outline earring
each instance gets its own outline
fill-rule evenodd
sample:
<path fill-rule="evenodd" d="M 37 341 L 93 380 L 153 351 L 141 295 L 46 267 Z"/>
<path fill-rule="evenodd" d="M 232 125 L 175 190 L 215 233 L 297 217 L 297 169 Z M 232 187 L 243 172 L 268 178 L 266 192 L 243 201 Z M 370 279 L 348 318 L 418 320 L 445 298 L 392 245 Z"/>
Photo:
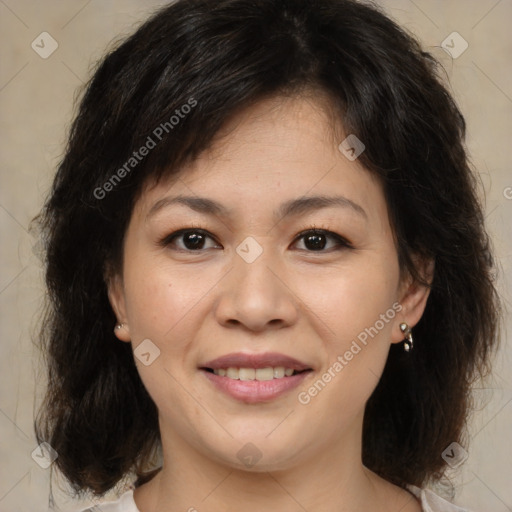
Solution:
<path fill-rule="evenodd" d="M 115 329 L 119 330 L 123 328 L 125 324 L 124 323 L 120 323 L 116 325 L 115 328 Z"/>
<path fill-rule="evenodd" d="M 404 343 L 404 349 L 406 352 L 410 352 L 413 348 L 413 342 L 412 331 L 410 327 L 409 327 L 407 323 L 404 322 L 400 324 L 400 329 L 404 335 L 405 336 Z"/>

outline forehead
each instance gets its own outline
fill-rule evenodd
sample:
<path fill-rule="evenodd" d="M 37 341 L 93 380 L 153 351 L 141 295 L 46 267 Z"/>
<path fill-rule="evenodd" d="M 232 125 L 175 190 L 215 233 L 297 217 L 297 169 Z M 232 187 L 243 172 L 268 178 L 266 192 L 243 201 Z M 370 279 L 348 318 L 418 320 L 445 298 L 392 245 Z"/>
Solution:
<path fill-rule="evenodd" d="M 263 101 L 243 111 L 228 122 L 219 132 L 209 149 L 203 152 L 198 158 L 182 167 L 175 174 L 145 188 L 137 205 L 140 214 L 147 215 L 157 202 L 167 197 L 179 195 L 209 197 L 232 208 L 235 213 L 240 209 L 249 208 L 261 210 L 271 209 L 274 214 L 279 203 L 310 195 L 342 195 L 356 203 L 366 204 L 365 210 L 377 209 L 376 217 L 381 218 L 386 213 L 383 193 L 379 180 L 356 161 L 349 161 L 337 147 L 346 135 L 325 98 L 315 100 L 310 97 L 300 98 L 282 98 L 278 97 Z"/>

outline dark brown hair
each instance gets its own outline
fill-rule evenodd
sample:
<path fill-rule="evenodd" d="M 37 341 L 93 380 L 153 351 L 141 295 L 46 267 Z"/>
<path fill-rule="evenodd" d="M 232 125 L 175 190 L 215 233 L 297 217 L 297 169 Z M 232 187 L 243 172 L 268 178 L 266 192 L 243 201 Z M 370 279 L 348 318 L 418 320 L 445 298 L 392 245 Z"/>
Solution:
<path fill-rule="evenodd" d="M 346 133 L 354 134 L 367 146 L 359 161 L 382 181 L 396 239 L 400 268 L 421 279 L 413 263 L 416 256 L 435 259 L 435 272 L 425 313 L 414 330 L 415 349 L 409 354 L 393 344 L 380 382 L 366 405 L 363 438 L 363 464 L 397 486 L 418 485 L 440 478 L 445 468 L 441 453 L 453 441 L 461 441 L 470 405 L 470 386 L 476 377 L 486 374 L 498 339 L 499 303 L 493 280 L 494 265 L 476 187 L 464 147 L 465 121 L 439 76 L 439 63 L 411 37 L 374 6 L 350 0 L 179 0 L 156 13 L 131 36 L 103 59 L 85 90 L 51 193 L 38 219 L 46 249 L 46 279 L 49 301 L 40 340 L 48 363 L 48 392 L 35 424 L 38 440 L 49 442 L 59 455 L 55 463 L 77 491 L 89 490 L 102 495 L 131 470 L 143 479 L 159 441 L 157 411 L 137 373 L 130 345 L 118 342 L 112 331 L 116 320 L 109 303 L 105 278 L 108 268 L 121 269 L 123 239 L 134 203 L 147 181 L 170 175 L 210 146 L 216 134 L 234 114 L 265 98 L 281 95 L 302 95 L 306 89 L 326 93 Z M 157 144 L 134 166 L 125 165 L 150 138 Z"/>

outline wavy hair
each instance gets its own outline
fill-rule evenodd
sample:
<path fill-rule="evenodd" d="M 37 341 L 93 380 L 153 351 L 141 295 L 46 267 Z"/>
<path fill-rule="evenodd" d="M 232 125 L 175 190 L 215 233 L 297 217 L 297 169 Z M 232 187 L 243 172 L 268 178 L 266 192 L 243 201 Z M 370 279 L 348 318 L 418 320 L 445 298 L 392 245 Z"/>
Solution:
<path fill-rule="evenodd" d="M 477 377 L 486 375 L 499 339 L 500 305 L 494 282 L 494 260 L 484 225 L 477 180 L 470 167 L 464 145 L 465 121 L 441 77 L 439 62 L 411 36 L 373 5 L 349 0 L 177 0 L 156 13 L 102 59 L 84 91 L 50 194 L 37 220 L 45 245 L 45 271 L 48 299 L 40 340 L 47 365 L 48 391 L 34 423 L 38 440 L 48 442 L 59 454 L 55 464 L 76 490 L 104 494 L 131 471 L 143 482 L 151 478 L 151 465 L 160 441 L 157 410 L 138 376 L 130 345 L 118 342 L 112 330 L 116 320 L 108 299 L 106 281 L 110 272 L 121 269 L 123 240 L 132 209 L 146 182 L 170 176 L 210 146 L 215 136 L 232 116 L 262 99 L 282 95 L 301 95 L 308 89 L 326 94 L 346 133 L 355 134 L 367 147 L 358 160 L 383 183 L 401 269 L 423 283 L 414 263 L 417 257 L 436 260 L 426 311 L 414 331 L 415 347 L 409 355 L 393 344 L 381 379 L 366 405 L 363 429 L 363 465 L 398 486 L 420 485 L 441 479 L 446 465 L 440 454 L 452 441 L 462 441 L 471 404 L 471 386 Z M 126 166 L 136 151 L 148 142 L 150 136 L 156 145 L 132 166 Z"/>

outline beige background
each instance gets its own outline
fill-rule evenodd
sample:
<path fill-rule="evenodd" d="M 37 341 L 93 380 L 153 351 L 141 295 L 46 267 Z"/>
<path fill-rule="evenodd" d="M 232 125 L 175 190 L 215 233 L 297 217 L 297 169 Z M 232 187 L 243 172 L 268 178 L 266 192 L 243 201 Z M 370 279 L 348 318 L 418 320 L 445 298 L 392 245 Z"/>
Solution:
<path fill-rule="evenodd" d="M 41 396 L 41 386 L 36 386 L 35 375 L 38 365 L 31 341 L 37 328 L 37 316 L 44 293 L 39 262 L 33 249 L 34 240 L 28 231 L 29 221 L 39 210 L 62 152 L 77 90 L 89 76 L 91 67 L 113 39 L 131 32 L 138 23 L 163 2 L 126 0 L 0 0 L 0 105 L 1 109 L 0 170 L 0 383 L 0 512 L 46 512 L 50 470 L 39 467 L 30 456 L 36 446 L 33 430 L 34 395 Z M 382 3 L 391 16 L 418 36 L 426 47 L 444 63 L 455 95 L 468 121 L 468 145 L 475 168 L 480 172 L 486 198 L 487 220 L 502 267 L 500 286 L 507 305 L 510 299 L 512 241 L 510 223 L 512 208 L 511 140 L 512 132 L 512 38 L 510 28 L 512 17 L 512 0 L 387 0 Z M 503 347 L 499 355 L 492 380 L 478 387 L 476 393 L 479 405 L 470 425 L 473 442 L 468 448 L 469 456 L 461 471 L 453 473 L 457 503 L 482 512 L 512 511 L 512 395 L 511 348 L 505 331 Z M 41 58 L 31 47 L 31 42 L 45 30 L 58 42 L 58 49 L 47 59 Z M 454 60 L 439 46 L 455 30 L 470 44 L 463 54 Z M 69 501 L 55 488 L 57 502 L 74 511 L 79 505 Z M 505 323 L 510 326 L 510 314 Z"/>

